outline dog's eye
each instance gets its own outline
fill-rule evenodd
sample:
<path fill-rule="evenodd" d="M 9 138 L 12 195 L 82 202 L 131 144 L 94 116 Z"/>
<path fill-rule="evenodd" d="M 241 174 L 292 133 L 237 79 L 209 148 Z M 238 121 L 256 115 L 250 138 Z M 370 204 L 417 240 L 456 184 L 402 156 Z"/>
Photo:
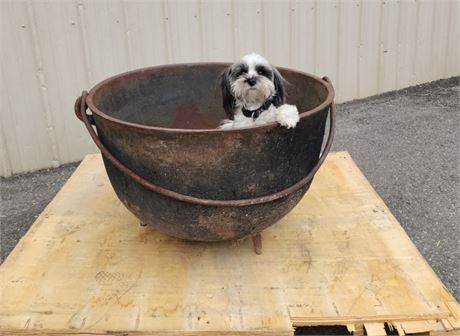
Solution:
<path fill-rule="evenodd" d="M 258 74 L 266 77 L 269 78 L 271 77 L 271 71 L 268 69 L 264 67 L 257 67 L 256 70 Z"/>
<path fill-rule="evenodd" d="M 240 65 L 239 65 L 234 69 L 232 75 L 235 77 L 233 78 L 237 78 L 242 75 L 248 72 L 248 67 L 246 65 L 242 64 Z"/>

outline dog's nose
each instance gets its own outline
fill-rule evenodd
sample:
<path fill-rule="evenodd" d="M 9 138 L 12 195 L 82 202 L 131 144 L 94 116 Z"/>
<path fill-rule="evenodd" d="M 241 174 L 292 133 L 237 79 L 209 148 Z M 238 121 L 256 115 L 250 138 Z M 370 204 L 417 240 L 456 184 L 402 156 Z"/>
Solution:
<path fill-rule="evenodd" d="M 256 84 L 256 80 L 255 79 L 251 77 L 251 78 L 246 79 L 246 81 L 248 84 L 248 85 L 252 87 L 253 86 Z"/>

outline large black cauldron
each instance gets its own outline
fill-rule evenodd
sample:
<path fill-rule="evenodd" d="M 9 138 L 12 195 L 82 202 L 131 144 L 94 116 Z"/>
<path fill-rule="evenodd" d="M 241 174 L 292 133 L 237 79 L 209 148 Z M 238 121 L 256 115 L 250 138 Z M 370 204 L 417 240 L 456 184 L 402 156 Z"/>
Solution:
<path fill-rule="evenodd" d="M 297 105 L 302 117 L 295 129 L 286 129 L 275 123 L 257 127 L 232 130 L 220 130 L 215 128 L 225 116 L 216 82 L 218 75 L 229 64 L 219 63 L 196 63 L 153 67 L 132 71 L 109 78 L 78 98 L 75 105 L 76 114 L 85 124 L 96 144 L 101 150 L 108 175 L 116 193 L 125 206 L 145 224 L 150 224 L 166 234 L 189 240 L 214 241 L 233 239 L 257 233 L 281 219 L 297 204 L 308 189 L 313 178 L 329 151 L 334 131 L 335 113 L 333 88 L 327 78 L 322 79 L 302 72 L 280 68 L 280 72 L 290 84 L 287 88 L 288 103 Z M 328 113 L 330 117 L 329 137 L 320 157 Z M 93 114 L 86 114 L 88 106 Z"/>

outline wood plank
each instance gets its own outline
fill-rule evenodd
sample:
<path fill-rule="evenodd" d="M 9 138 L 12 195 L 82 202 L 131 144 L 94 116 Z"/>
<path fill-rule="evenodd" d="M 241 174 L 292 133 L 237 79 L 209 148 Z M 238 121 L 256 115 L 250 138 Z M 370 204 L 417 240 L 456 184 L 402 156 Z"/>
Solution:
<path fill-rule="evenodd" d="M 341 152 L 329 155 L 303 200 L 288 216 L 263 232 L 263 254 L 259 256 L 253 253 L 250 239 L 212 244 L 183 242 L 163 235 L 151 228 L 139 226 L 138 220 L 123 207 L 114 194 L 103 168 L 99 154 L 88 156 L 0 267 L 2 286 L 0 290 L 0 335 L 58 334 L 199 335 L 292 335 L 292 326 L 325 325 L 344 325 L 361 332 L 363 325 L 375 335 L 380 334 L 384 323 L 391 323 L 399 330 L 439 330 L 438 320 L 447 321 L 451 330 L 458 319 L 458 304 L 441 283 L 347 153 Z"/>
<path fill-rule="evenodd" d="M 364 326 L 366 330 L 367 335 L 370 336 L 385 336 L 387 335 L 384 327 L 384 324 L 380 323 L 365 323 Z"/>
<path fill-rule="evenodd" d="M 428 333 L 433 330 L 437 327 L 437 321 L 433 320 L 428 320 L 424 321 L 411 321 L 401 322 L 401 325 L 404 330 L 406 334 L 417 333 Z"/>

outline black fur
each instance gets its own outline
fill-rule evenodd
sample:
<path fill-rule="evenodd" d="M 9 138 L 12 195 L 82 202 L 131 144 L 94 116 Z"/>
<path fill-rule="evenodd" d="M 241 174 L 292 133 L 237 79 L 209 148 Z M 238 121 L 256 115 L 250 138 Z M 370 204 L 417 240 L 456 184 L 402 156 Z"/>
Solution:
<path fill-rule="evenodd" d="M 231 74 L 231 68 L 227 68 L 224 72 L 223 71 L 219 77 L 219 81 L 221 89 L 223 106 L 227 116 L 230 120 L 234 120 L 234 112 L 236 105 L 235 106 L 236 103 L 232 93 L 230 84 L 229 77 Z"/>
<path fill-rule="evenodd" d="M 274 75 L 273 80 L 275 87 L 275 95 L 273 98 L 273 106 L 278 107 L 284 104 L 286 96 L 285 89 L 284 85 L 285 81 L 284 79 L 278 71 L 277 69 L 273 68 L 274 70 L 273 77 Z"/>
<path fill-rule="evenodd" d="M 255 68 L 255 69 L 259 75 L 261 75 L 271 80 L 273 75 L 273 74 L 272 70 L 268 68 L 263 65 L 257 65 Z"/>
<path fill-rule="evenodd" d="M 223 107 L 225 111 L 227 116 L 230 120 L 234 120 L 234 112 L 236 108 L 236 102 L 234 97 L 232 93 L 230 81 L 231 76 L 233 76 L 234 80 L 240 75 L 248 71 L 246 64 L 239 64 L 235 66 L 230 67 L 221 73 L 218 79 L 221 88 Z M 275 88 L 275 94 L 272 99 L 272 102 L 275 107 L 279 107 L 285 103 L 286 96 L 285 89 L 284 85 L 286 81 L 281 75 L 276 68 L 273 68 L 273 80 Z M 264 70 L 266 73 L 260 74 L 267 77 L 270 75 L 269 70 L 258 66 L 259 70 Z"/>

